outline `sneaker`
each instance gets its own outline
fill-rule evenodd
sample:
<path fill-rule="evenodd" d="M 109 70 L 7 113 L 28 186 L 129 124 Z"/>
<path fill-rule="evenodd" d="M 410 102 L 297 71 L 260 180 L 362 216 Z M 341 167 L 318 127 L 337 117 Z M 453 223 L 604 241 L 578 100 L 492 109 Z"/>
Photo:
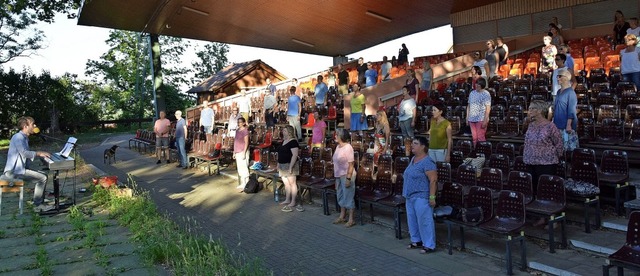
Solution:
<path fill-rule="evenodd" d="M 161 160 L 157 160 L 156 164 L 160 164 L 163 162 Z"/>
<path fill-rule="evenodd" d="M 182 168 L 183 166 L 179 164 L 175 167 L 178 168 Z"/>
<path fill-rule="evenodd" d="M 236 186 L 236 189 L 244 189 L 244 186 L 243 185 L 240 185 Z"/>
<path fill-rule="evenodd" d="M 170 160 L 166 160 L 167 165 L 168 164 L 172 162 Z"/>
<path fill-rule="evenodd" d="M 286 212 L 291 212 L 293 211 L 290 206 L 287 205 L 285 206 L 281 209 L 281 211 Z"/>

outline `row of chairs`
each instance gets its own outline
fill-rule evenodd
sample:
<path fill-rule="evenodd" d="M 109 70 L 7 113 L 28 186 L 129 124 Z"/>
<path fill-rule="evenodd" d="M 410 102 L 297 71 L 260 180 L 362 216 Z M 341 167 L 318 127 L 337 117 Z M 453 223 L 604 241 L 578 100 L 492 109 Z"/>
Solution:
<path fill-rule="evenodd" d="M 133 144 L 136 149 L 140 152 L 143 148 L 146 153 L 149 148 L 153 149 L 155 147 L 156 139 L 156 135 L 153 131 L 147 130 L 137 130 L 136 132 L 136 136 L 132 138 L 129 139 L 128 144 L 129 149 L 131 149 L 132 145 Z"/>

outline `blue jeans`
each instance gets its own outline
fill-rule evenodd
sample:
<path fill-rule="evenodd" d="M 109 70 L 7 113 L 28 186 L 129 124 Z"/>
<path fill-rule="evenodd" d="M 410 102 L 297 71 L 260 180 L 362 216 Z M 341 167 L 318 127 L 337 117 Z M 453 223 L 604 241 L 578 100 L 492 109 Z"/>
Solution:
<path fill-rule="evenodd" d="M 180 138 L 176 138 L 176 146 L 178 150 L 179 160 L 181 168 L 182 167 L 187 167 L 188 163 L 187 155 L 186 151 L 185 138 L 183 137 L 178 137 Z"/>
<path fill-rule="evenodd" d="M 423 242 L 423 247 L 431 249 L 435 249 L 436 244 L 435 243 L 436 238 L 435 233 L 435 226 L 433 216 L 433 209 L 429 204 L 429 200 L 426 198 L 406 198 L 406 206 L 407 220 L 411 243 Z"/>
<path fill-rule="evenodd" d="M 640 72 L 635 72 L 631 73 L 627 73 L 623 74 L 623 79 L 624 81 L 628 81 L 634 83 L 637 89 L 640 90 Z"/>
<path fill-rule="evenodd" d="M 44 202 L 44 190 L 45 192 L 48 177 L 46 173 L 39 171 L 32 170 L 27 168 L 24 175 L 14 175 L 15 178 L 24 180 L 26 182 L 33 182 L 35 185 L 33 202 L 36 207 Z"/>

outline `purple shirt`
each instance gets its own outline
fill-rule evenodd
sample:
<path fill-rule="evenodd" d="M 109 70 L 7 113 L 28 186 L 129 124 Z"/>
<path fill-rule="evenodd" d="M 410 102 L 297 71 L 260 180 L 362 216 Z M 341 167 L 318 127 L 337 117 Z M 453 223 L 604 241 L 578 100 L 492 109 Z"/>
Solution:
<path fill-rule="evenodd" d="M 316 120 L 312 130 L 312 143 L 314 144 L 318 144 L 323 142 L 324 135 L 323 137 L 322 133 L 325 128 L 326 130 L 326 124 L 324 121 L 320 120 Z"/>
<path fill-rule="evenodd" d="M 238 129 L 236 132 L 234 140 L 234 153 L 239 153 L 244 151 L 245 149 L 245 142 L 244 138 L 249 135 L 248 127 L 243 129 Z"/>

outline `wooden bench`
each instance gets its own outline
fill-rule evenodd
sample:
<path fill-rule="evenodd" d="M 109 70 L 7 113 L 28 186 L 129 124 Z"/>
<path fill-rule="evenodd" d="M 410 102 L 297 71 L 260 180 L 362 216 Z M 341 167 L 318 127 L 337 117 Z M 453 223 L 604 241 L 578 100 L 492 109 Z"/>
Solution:
<path fill-rule="evenodd" d="M 1 216 L 1 211 L 2 197 L 3 193 L 16 192 L 20 192 L 19 199 L 19 206 L 20 214 L 23 214 L 23 210 L 24 188 L 24 181 L 20 179 L 2 178 L 0 181 L 0 214 Z"/>

